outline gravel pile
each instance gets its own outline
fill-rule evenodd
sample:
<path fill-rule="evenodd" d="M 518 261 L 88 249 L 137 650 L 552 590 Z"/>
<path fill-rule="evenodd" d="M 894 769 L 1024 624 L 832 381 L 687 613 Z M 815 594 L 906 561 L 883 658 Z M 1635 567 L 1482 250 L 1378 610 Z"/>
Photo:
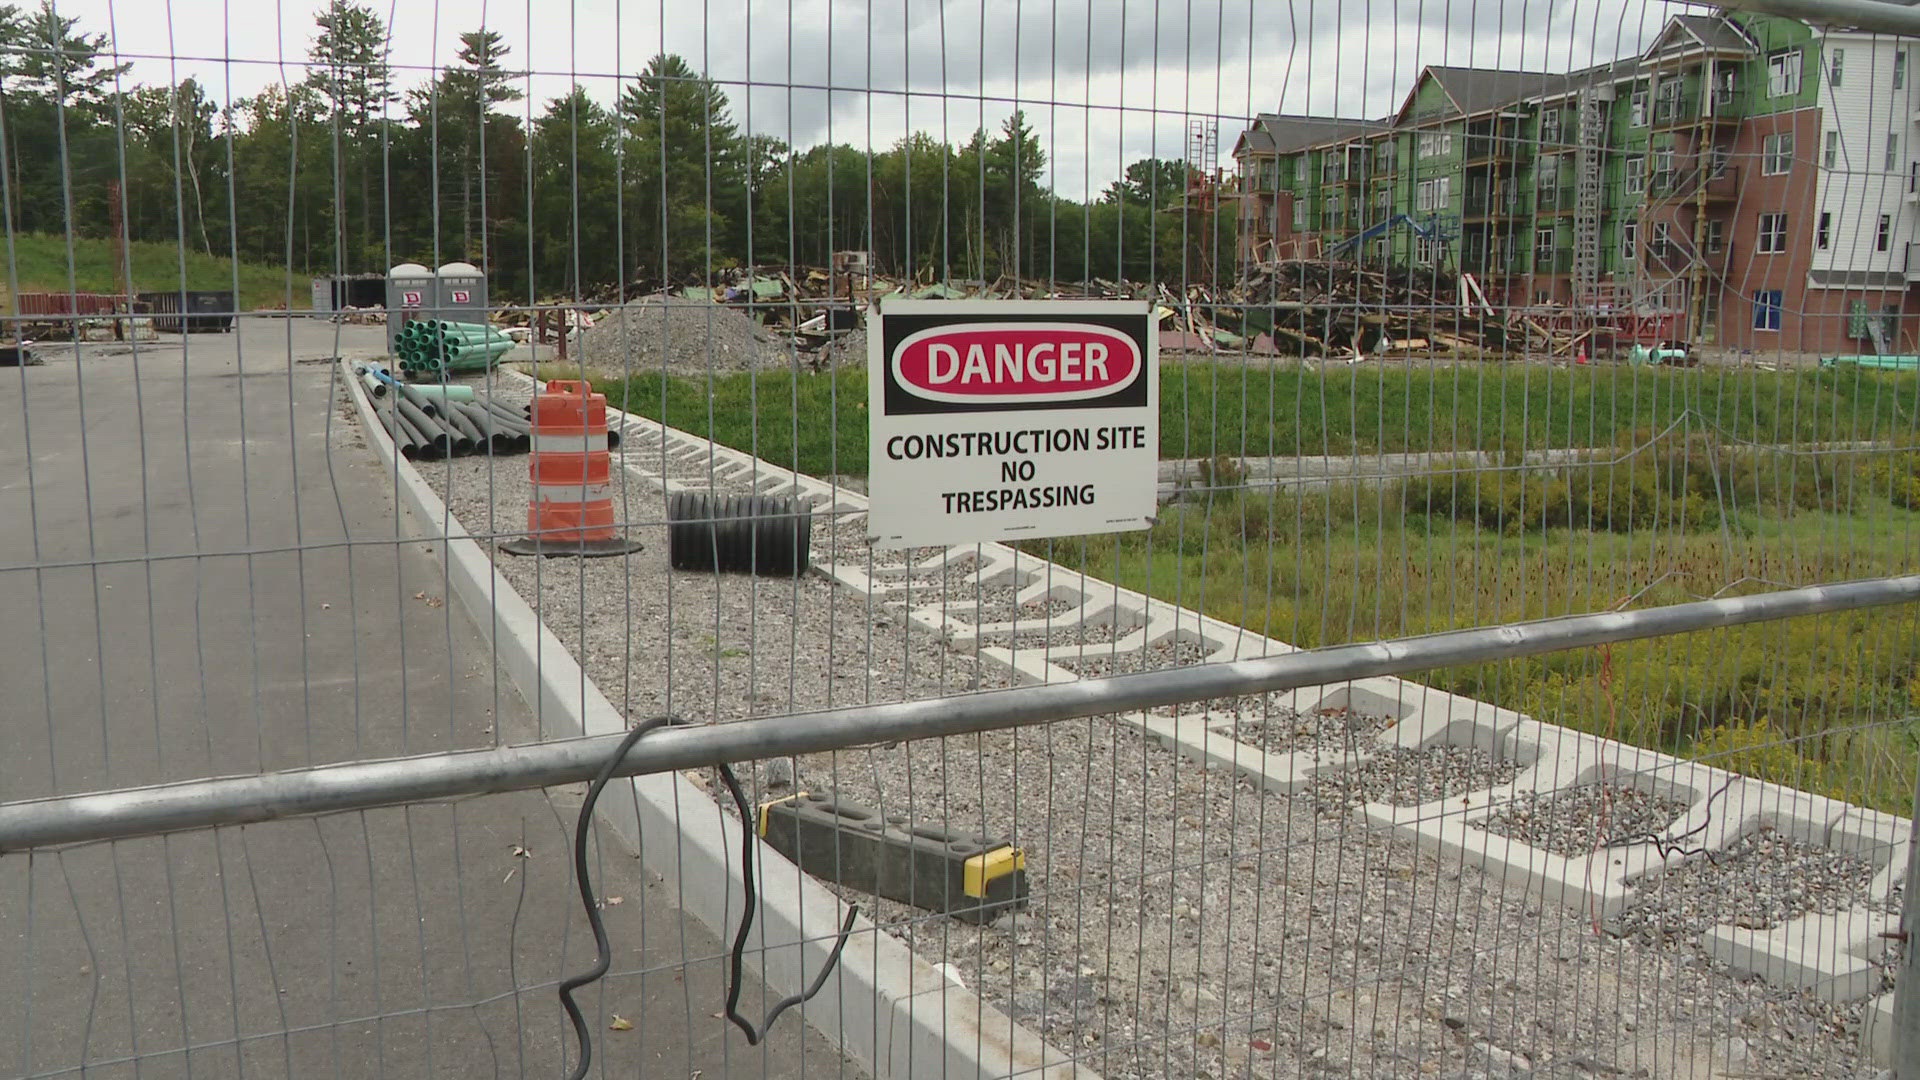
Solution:
<path fill-rule="evenodd" d="M 1682 865 L 1640 881 L 1620 921 L 1622 934 L 1646 943 L 1688 941 L 1715 925 L 1728 924 L 1750 929 L 1767 929 L 1804 914 L 1834 912 L 1869 901 L 1869 886 L 1878 869 L 1867 859 L 1798 841 L 1776 831 L 1764 830 L 1740 838 L 1722 851 L 1690 859 Z"/>
<path fill-rule="evenodd" d="M 1689 809 L 1687 801 L 1612 782 L 1600 782 L 1548 793 L 1524 791 L 1478 824 L 1486 830 L 1567 857 L 1575 857 L 1649 836 L 1665 836 L 1669 827 Z"/>
<path fill-rule="evenodd" d="M 786 346 L 746 314 L 718 304 L 652 295 L 608 312 L 598 324 L 581 334 L 578 358 L 593 373 L 616 376 L 665 370 L 668 374 L 700 376 L 712 372 L 733 372 L 785 365 L 788 361 Z"/>
<path fill-rule="evenodd" d="M 863 326 L 845 333 L 823 346 L 818 353 L 819 365 L 823 367 L 862 366 L 869 362 L 867 333 Z"/>
<path fill-rule="evenodd" d="M 1206 703 L 1205 711 L 1214 719 L 1232 718 L 1236 721 L 1227 733 L 1234 739 L 1273 754 L 1326 749 L 1353 749 L 1370 742 L 1394 723 L 1391 718 L 1367 715 L 1350 709 L 1314 710 L 1304 714 L 1270 704 L 1260 696 L 1250 696 Z M 1191 705 L 1188 711 L 1200 711 Z"/>
<path fill-rule="evenodd" d="M 1398 806 L 1413 806 L 1463 795 L 1511 782 L 1522 768 L 1516 761 L 1497 759 L 1480 748 L 1439 745 L 1420 749 L 1397 747 L 1382 749 L 1376 755 L 1351 768 L 1316 777 L 1307 789 L 1309 798 L 1324 809 L 1347 809 L 1369 802 Z"/>
<path fill-rule="evenodd" d="M 1086 678 L 1097 678 L 1115 674 L 1154 670 L 1201 663 L 1212 650 L 1205 645 L 1183 639 L 1161 641 L 1143 649 L 1120 653 L 1107 652 L 1080 657 L 1053 659 L 1051 663 Z"/>

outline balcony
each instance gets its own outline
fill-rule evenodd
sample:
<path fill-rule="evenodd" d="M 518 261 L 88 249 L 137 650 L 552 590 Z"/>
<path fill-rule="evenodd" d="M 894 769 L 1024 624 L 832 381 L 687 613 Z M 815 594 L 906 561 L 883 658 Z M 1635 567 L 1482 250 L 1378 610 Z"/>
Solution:
<path fill-rule="evenodd" d="M 1572 273 L 1573 251 L 1561 249 L 1537 249 L 1533 252 L 1531 273 L 1538 275 L 1563 275 Z"/>
<path fill-rule="evenodd" d="M 1652 127 L 1655 132 L 1699 125 L 1718 127 L 1738 125 L 1739 117 L 1730 110 L 1731 99 L 1721 100 L 1724 95 L 1715 95 L 1706 108 L 1702 109 L 1699 95 L 1695 93 L 1657 99 L 1653 104 Z"/>
<path fill-rule="evenodd" d="M 1525 203 L 1516 192 L 1469 192 L 1465 198 L 1463 210 L 1463 221 L 1485 221 L 1523 216 L 1526 212 Z"/>
<path fill-rule="evenodd" d="M 1523 159 L 1523 153 L 1526 148 L 1520 139 L 1514 136 L 1474 135 L 1466 137 L 1464 161 L 1469 166 L 1519 162 Z"/>
<path fill-rule="evenodd" d="M 1648 177 L 1646 194 L 1649 201 L 1666 201 L 1704 197 L 1705 201 L 1715 203 L 1736 201 L 1740 196 L 1740 168 L 1731 165 L 1693 166 L 1657 171 Z"/>
<path fill-rule="evenodd" d="M 1540 215 L 1552 215 L 1572 213 L 1576 207 L 1576 193 L 1573 185 L 1569 183 L 1547 188 L 1535 189 L 1535 212 Z"/>

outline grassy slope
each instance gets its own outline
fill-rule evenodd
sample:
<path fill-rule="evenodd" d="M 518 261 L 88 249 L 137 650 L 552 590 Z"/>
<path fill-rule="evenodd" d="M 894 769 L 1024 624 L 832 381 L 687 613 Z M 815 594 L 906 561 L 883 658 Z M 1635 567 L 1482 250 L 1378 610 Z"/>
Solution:
<path fill-rule="evenodd" d="M 1379 367 L 1319 369 L 1190 364 L 1162 368 L 1162 458 L 1245 456 L 1600 446 L 1615 444 L 1632 433 L 1681 423 L 1744 440 L 1774 442 L 1870 439 L 1920 432 L 1920 379 L 1875 372 L 1792 372 L 1469 366 L 1438 370 Z M 867 453 L 866 376 L 856 368 L 830 376 L 781 372 L 702 379 L 649 374 L 602 387 L 612 403 L 735 447 L 756 446 L 766 459 L 810 473 L 864 473 Z"/>
<path fill-rule="evenodd" d="M 48 234 L 15 234 L 12 254 L 19 271 L 19 284 L 14 286 L 4 250 L 0 250 L 0 280 L 5 282 L 8 292 L 49 291 L 114 292 L 116 285 L 113 248 L 109 240 L 85 238 L 73 242 L 74 277 L 70 280 L 66 237 Z M 128 246 L 135 293 L 176 290 L 182 287 L 180 256 L 175 244 L 136 241 Z M 288 300 L 288 275 L 283 268 L 242 263 L 239 268 L 239 298 L 242 311 L 264 306 L 284 306 Z M 234 287 L 232 261 L 189 250 L 186 256 L 184 287 L 189 290 L 227 290 Z M 310 305 L 310 275 L 298 274 L 292 277 L 292 307 L 304 308 Z"/>

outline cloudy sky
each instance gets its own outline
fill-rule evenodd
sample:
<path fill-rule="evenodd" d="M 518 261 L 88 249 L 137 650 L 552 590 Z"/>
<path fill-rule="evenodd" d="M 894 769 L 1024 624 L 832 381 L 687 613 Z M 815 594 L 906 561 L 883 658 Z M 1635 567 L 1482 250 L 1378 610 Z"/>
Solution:
<path fill-rule="evenodd" d="M 524 113 L 578 84 L 608 103 L 653 53 L 675 51 L 725 84 L 737 122 L 802 147 L 828 140 L 882 148 L 912 129 L 961 142 L 976 125 L 997 126 L 1017 102 L 1027 111 L 1050 158 L 1049 177 L 1061 194 L 1076 198 L 1104 187 L 1128 161 L 1147 156 L 1183 157 L 1191 119 L 1217 119 L 1223 166 L 1247 116 L 1262 111 L 1382 115 L 1395 109 L 1421 64 L 1434 63 L 1560 71 L 1605 60 L 1644 43 L 1669 13 L 1694 6 L 1648 0 L 570 0 L 371 1 L 391 28 L 391 56 L 405 87 L 453 60 L 459 32 L 485 26 L 503 34 L 529 100 L 511 107 Z M 139 82 L 160 83 L 192 75 L 220 101 L 245 97 L 272 83 L 300 81 L 322 0 L 60 0 L 58 9 L 92 32 L 107 32 Z"/>

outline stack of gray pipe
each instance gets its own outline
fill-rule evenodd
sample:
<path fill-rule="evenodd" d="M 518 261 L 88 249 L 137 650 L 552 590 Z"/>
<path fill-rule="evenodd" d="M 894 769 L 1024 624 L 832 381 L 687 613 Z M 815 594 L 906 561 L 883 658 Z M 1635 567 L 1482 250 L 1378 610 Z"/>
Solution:
<path fill-rule="evenodd" d="M 530 420 L 519 410 L 482 397 L 469 402 L 451 401 L 427 388 L 427 392 L 401 384 L 396 390 L 376 404 L 375 412 L 401 452 L 408 460 L 429 460 L 469 454 L 502 455 L 525 453 L 530 449 Z"/>

